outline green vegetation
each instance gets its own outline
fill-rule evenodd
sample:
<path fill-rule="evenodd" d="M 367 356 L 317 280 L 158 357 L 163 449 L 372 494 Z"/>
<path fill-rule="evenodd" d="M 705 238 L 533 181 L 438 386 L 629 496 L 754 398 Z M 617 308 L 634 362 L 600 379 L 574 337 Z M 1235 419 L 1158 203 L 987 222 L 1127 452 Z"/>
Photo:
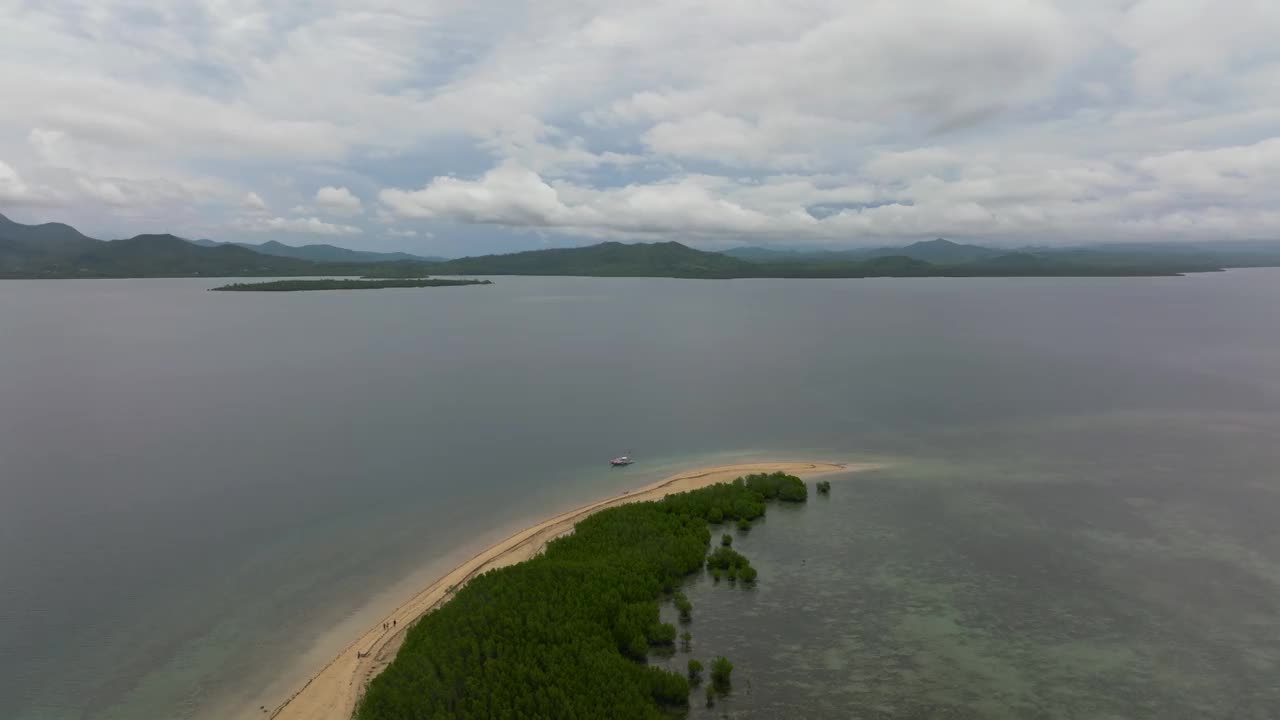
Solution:
<path fill-rule="evenodd" d="M 744 519 L 740 519 L 737 523 L 737 527 L 739 531 L 744 532 L 748 532 L 751 528 L 751 521 Z"/>
<path fill-rule="evenodd" d="M 745 557 L 731 548 L 719 547 L 707 557 L 712 538 L 708 525 L 713 514 L 728 520 L 757 518 L 765 513 L 764 485 L 741 479 L 649 502 L 630 504 L 604 510 L 577 523 L 573 533 L 549 543 L 544 553 L 528 561 L 482 574 L 457 591 L 449 602 L 411 627 L 394 662 L 371 683 L 356 712 L 358 720 L 405 720 L 421 718 L 567 718 L 571 717 L 662 718 L 666 708 L 682 708 L 688 704 L 689 679 L 643 663 L 651 647 L 673 644 L 677 629 L 659 621 L 659 600 L 668 592 L 679 603 L 678 582 L 704 565 L 754 579 L 756 574 Z"/>
<path fill-rule="evenodd" d="M 680 634 L 681 648 L 681 652 L 690 652 L 692 645 L 692 637 L 691 632 L 685 631 Z"/>
<path fill-rule="evenodd" d="M 722 546 L 718 548 L 707 557 L 706 562 L 707 566 L 713 570 L 717 569 L 724 570 L 737 569 L 751 566 L 750 562 L 745 556 L 730 548 Z"/>
<path fill-rule="evenodd" d="M 825 480 L 823 481 L 818 481 L 815 485 L 818 492 L 823 495 L 827 495 L 830 493 L 831 483 Z"/>
<path fill-rule="evenodd" d="M 703 669 L 702 663 L 695 659 L 689 659 L 687 665 L 687 675 L 690 685 L 697 686 L 701 681 L 701 676 Z"/>
<path fill-rule="evenodd" d="M 579 276 L 716 278 L 745 277 L 756 268 L 750 263 L 718 253 L 697 250 L 675 242 L 625 244 L 617 242 L 607 242 L 585 247 L 549 249 L 457 259 L 441 263 L 433 270 L 433 274 L 466 275 L 480 274 L 495 275 L 556 275 Z"/>
<path fill-rule="evenodd" d="M 719 581 L 722 572 L 731 583 L 741 579 L 744 583 L 753 583 L 757 577 L 757 572 L 746 557 L 726 546 L 720 546 L 707 559 L 707 565 L 711 572 L 715 582 Z"/>
<path fill-rule="evenodd" d="M 391 279 L 371 280 L 331 279 L 283 280 L 254 283 L 236 283 L 214 288 L 213 291 L 258 292 L 286 292 L 332 290 L 351 290 L 370 289 L 438 287 L 492 284 L 487 280 L 470 280 L 427 278 L 413 279 Z"/>
<path fill-rule="evenodd" d="M 731 535 L 727 534 L 723 534 L 721 538 L 721 545 L 727 547 L 732 546 L 733 539 Z"/>
<path fill-rule="evenodd" d="M 797 477 L 780 472 L 775 472 L 768 474 L 755 474 L 746 476 L 744 480 L 748 488 L 760 493 L 765 499 L 776 499 L 792 502 L 804 502 L 807 498 L 807 488 L 803 481 Z"/>
<path fill-rule="evenodd" d="M 733 668 L 733 664 L 726 658 L 721 656 L 712 661 L 710 675 L 713 688 L 720 694 L 727 694 L 731 688 L 731 675 Z"/>
<path fill-rule="evenodd" d="M 689 623 L 692 619 L 691 613 L 694 606 L 684 593 L 678 591 L 674 596 L 673 601 L 675 606 L 679 613 L 679 618 L 682 623 Z"/>

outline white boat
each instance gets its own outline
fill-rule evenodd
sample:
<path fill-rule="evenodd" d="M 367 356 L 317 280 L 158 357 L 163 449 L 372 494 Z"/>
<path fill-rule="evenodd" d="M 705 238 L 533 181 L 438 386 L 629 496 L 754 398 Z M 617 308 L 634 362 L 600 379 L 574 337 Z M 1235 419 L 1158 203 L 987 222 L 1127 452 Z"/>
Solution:
<path fill-rule="evenodd" d="M 610 461 L 611 466 L 618 467 L 626 466 L 631 464 L 635 461 L 628 455 L 624 455 L 615 458 Z"/>

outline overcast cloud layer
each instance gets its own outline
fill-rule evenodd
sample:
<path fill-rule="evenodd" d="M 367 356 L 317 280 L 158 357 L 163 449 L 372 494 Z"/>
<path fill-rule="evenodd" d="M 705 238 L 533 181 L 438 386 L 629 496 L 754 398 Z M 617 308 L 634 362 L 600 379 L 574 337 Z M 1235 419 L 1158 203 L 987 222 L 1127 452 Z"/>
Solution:
<path fill-rule="evenodd" d="M 291 3 L 232 0 L 175 3 L 1 0 L 0 211 L 22 221 L 67 220 L 100 237 L 159 230 L 231 241 L 336 242 L 350 247 L 462 254 L 615 238 L 675 239 L 708 247 L 742 244 L 849 246 L 942 236 L 1004 244 L 1167 239 L 1206 241 L 1280 236 L 1280 2 L 1273 0 L 814 0 L 449 2 L 428 0 Z"/>

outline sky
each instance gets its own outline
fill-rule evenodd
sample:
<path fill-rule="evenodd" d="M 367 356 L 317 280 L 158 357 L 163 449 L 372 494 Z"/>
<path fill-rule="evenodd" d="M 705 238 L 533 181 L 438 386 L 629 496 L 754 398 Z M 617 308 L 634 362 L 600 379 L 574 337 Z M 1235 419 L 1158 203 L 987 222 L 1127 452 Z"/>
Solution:
<path fill-rule="evenodd" d="M 689 1 L 323 0 L 297 4 L 256 0 L 188 0 L 168 3 L 103 0 L 0 0 L 0 212 L 21 222 L 63 221 L 104 239 L 151 231 L 235 241 L 327 242 L 354 248 L 459 255 L 618 240 L 676 240 L 697 246 L 851 247 L 943 237 L 1001 245 L 1163 240 L 1208 241 L 1280 237 L 1280 4 L 1274 0 L 714 0 Z"/>

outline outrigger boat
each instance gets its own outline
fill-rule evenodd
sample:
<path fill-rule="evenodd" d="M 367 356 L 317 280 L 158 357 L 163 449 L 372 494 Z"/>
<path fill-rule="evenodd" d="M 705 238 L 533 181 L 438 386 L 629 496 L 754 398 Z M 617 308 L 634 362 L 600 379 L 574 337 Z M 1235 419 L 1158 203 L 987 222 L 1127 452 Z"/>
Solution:
<path fill-rule="evenodd" d="M 621 467 L 633 464 L 634 460 L 633 460 L 629 454 L 621 456 L 615 458 L 610 461 L 611 466 L 616 467 Z"/>

